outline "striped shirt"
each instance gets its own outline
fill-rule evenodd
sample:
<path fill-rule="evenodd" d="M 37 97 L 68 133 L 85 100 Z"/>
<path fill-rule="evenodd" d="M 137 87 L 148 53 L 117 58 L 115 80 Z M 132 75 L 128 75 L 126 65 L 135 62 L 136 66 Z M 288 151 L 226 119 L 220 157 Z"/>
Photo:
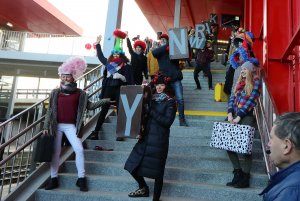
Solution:
<path fill-rule="evenodd" d="M 254 107 L 256 106 L 256 102 L 260 94 L 261 84 L 261 80 L 260 82 L 259 78 L 255 78 L 254 81 L 254 86 L 252 91 L 250 95 L 247 95 L 243 88 L 239 89 L 236 93 L 232 94 L 231 95 L 228 102 L 228 113 L 232 113 L 235 116 L 239 116 L 242 118 L 248 114 L 253 111 Z"/>

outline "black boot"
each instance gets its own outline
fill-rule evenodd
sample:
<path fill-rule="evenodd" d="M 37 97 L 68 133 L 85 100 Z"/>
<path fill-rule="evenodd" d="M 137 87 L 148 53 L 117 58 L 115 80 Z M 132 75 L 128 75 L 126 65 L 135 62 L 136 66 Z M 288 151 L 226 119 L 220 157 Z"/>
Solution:
<path fill-rule="evenodd" d="M 92 131 L 89 137 L 88 138 L 88 139 L 93 140 L 99 140 L 98 132 L 99 133 L 98 131 Z"/>
<path fill-rule="evenodd" d="M 52 178 L 51 178 L 47 185 L 46 184 L 45 190 L 51 190 L 57 188 L 58 188 L 59 184 L 58 183 L 58 178 L 56 177 Z"/>
<path fill-rule="evenodd" d="M 81 178 L 78 178 L 77 182 L 76 183 L 76 187 L 77 185 L 80 189 L 80 191 L 82 191 L 87 192 L 88 190 L 86 179 L 85 177 Z"/>
<path fill-rule="evenodd" d="M 236 185 L 239 181 L 243 179 L 244 173 L 242 170 L 243 169 L 234 169 L 233 173 L 234 175 L 234 176 L 232 180 L 232 181 L 227 183 L 226 186 L 232 186 Z"/>
<path fill-rule="evenodd" d="M 248 173 L 244 173 L 243 178 L 237 182 L 234 186 L 236 188 L 248 188 L 249 186 L 250 174 Z"/>

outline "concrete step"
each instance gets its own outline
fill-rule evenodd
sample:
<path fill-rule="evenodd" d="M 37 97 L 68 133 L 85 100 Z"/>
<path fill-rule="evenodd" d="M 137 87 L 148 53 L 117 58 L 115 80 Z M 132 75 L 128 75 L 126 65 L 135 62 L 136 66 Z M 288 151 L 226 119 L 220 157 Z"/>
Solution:
<path fill-rule="evenodd" d="M 190 127 L 199 127 L 196 129 L 202 128 L 211 129 L 213 126 L 214 121 L 210 120 L 212 121 L 205 120 L 193 119 L 186 118 L 188 119 L 186 119 L 189 124 Z M 105 121 L 113 124 L 117 124 L 117 116 L 113 116 L 115 117 L 111 117 Z M 173 126 L 179 126 L 179 121 L 177 117 L 172 125 Z"/>
<path fill-rule="evenodd" d="M 169 150 L 169 154 L 176 155 L 180 155 L 184 156 L 189 155 L 198 155 L 206 158 L 211 157 L 218 157 L 227 158 L 227 152 L 223 150 L 212 148 L 208 146 L 204 146 L 192 145 L 189 146 L 177 145 L 170 144 Z M 122 151 L 130 152 L 135 144 L 137 140 L 132 140 L 124 143 L 124 142 L 115 141 L 99 140 L 87 140 L 86 143 L 86 149 L 92 150 L 96 147 L 94 146 L 99 146 L 103 147 L 107 149 L 112 149 L 115 151 L 119 151 L 124 152 Z M 263 158 L 262 154 L 261 153 L 261 149 L 253 149 L 253 158 L 256 159 L 262 160 Z"/>
<path fill-rule="evenodd" d="M 191 146 L 189 145 L 205 146 L 203 145 L 209 146 L 210 141 L 211 139 L 212 127 L 210 128 L 204 129 L 198 128 L 200 129 L 195 129 L 195 127 L 190 127 L 172 126 L 170 130 L 170 145 L 176 145 Z M 103 140 L 114 140 L 116 136 L 115 133 L 115 125 L 111 124 L 104 123 L 102 127 L 102 129 L 100 133 L 100 139 Z M 259 139 L 254 139 L 253 144 L 253 149 L 261 149 L 261 143 Z M 131 139 L 125 139 L 126 141 L 129 140 L 133 140 Z"/>
<path fill-rule="evenodd" d="M 186 156 L 169 154 L 168 157 L 166 167 L 188 168 L 192 169 L 201 167 L 201 169 L 206 170 L 223 171 L 227 171 L 232 172 L 232 167 L 231 163 L 228 159 L 228 157 L 209 157 L 207 158 L 199 156 Z M 125 164 L 130 152 L 124 151 L 103 151 L 89 150 L 85 150 L 84 154 L 86 161 L 96 161 L 103 162 L 116 163 Z M 265 165 L 263 161 L 253 159 L 252 172 L 261 173 L 262 175 L 265 171 Z"/>
<path fill-rule="evenodd" d="M 236 201 L 257 201 L 262 199 L 257 194 L 262 190 L 259 188 L 237 189 L 229 187 L 222 185 L 211 185 L 203 183 L 198 183 L 181 181 L 181 182 L 170 180 L 165 179 L 163 188 L 162 195 L 167 197 L 171 196 L 187 200 L 188 199 L 206 200 L 221 201 L 227 200 Z M 104 194 L 108 192 L 112 193 L 110 196 L 116 200 L 129 200 L 127 196 L 129 192 L 136 190 L 137 186 L 136 182 L 131 178 L 119 176 L 107 176 L 91 175 L 87 176 L 90 192 L 99 192 L 100 194 Z M 75 184 L 77 178 L 77 174 L 60 174 L 60 187 L 59 189 L 64 191 L 61 193 L 79 191 Z M 56 192 L 53 197 L 51 195 L 51 200 L 55 199 L 60 200 L 58 196 L 61 194 L 59 191 L 55 190 L 52 192 Z M 151 192 L 153 192 L 153 180 L 146 180 Z M 115 195 L 120 195 L 118 199 L 114 196 L 115 192 L 119 192 Z M 93 193 L 81 193 L 89 195 Z M 73 195 L 73 201 L 77 197 Z M 44 192 L 41 197 L 48 193 Z M 149 200 L 149 198 L 145 198 L 142 200 Z M 83 199 L 86 200 L 91 200 L 89 199 Z M 62 200 L 66 201 L 65 199 Z"/>
<path fill-rule="evenodd" d="M 192 169 L 172 167 L 167 166 L 165 172 L 164 178 L 168 180 L 174 180 L 192 182 L 196 182 L 209 184 L 214 185 L 218 185 L 222 183 L 225 184 L 233 179 L 233 175 L 231 171 L 220 171 L 212 172 L 209 170 L 202 170 L 201 167 L 196 169 Z M 128 172 L 124 168 L 124 164 L 113 163 L 93 162 L 86 162 L 84 167 L 88 170 L 87 175 L 96 175 L 117 176 L 128 176 Z M 268 178 L 265 174 L 261 174 L 253 173 L 251 176 L 251 182 L 250 186 L 264 188 L 267 184 Z M 77 172 L 76 165 L 74 161 L 67 161 L 62 168 L 63 172 L 66 172 L 76 174 Z"/>
<path fill-rule="evenodd" d="M 132 201 L 133 199 L 133 198 L 128 197 L 128 192 L 112 192 L 94 191 L 90 191 L 87 193 L 83 193 L 78 190 L 68 189 L 69 190 L 63 189 L 56 189 L 51 191 L 47 191 L 42 189 L 39 189 L 35 194 L 35 201 L 51 201 L 55 200 L 60 201 L 58 200 L 69 201 Z M 192 199 L 184 198 L 180 198 L 169 196 L 161 196 L 161 200 L 168 201 L 212 201 L 214 200 Z M 151 198 L 134 198 L 134 200 L 135 201 L 147 201 Z"/>

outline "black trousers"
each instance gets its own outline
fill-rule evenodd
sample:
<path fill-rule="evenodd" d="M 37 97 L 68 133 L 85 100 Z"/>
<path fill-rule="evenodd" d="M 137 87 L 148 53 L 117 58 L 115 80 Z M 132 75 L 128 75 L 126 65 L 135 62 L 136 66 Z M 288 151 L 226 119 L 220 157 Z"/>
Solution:
<path fill-rule="evenodd" d="M 103 89 L 104 91 L 102 95 L 102 98 L 109 98 L 113 101 L 116 101 L 117 108 L 118 108 L 119 102 L 120 90 L 120 86 L 112 87 L 108 86 Z M 100 131 L 101 128 L 107 114 L 110 107 L 109 103 L 108 105 L 106 105 L 102 106 L 102 108 L 100 112 L 99 118 L 98 118 L 96 126 L 94 130 L 97 132 Z"/>
<path fill-rule="evenodd" d="M 163 177 L 161 177 L 156 179 L 155 178 L 154 188 L 153 201 L 159 201 L 159 197 L 160 198 L 163 185 Z M 136 180 L 139 186 L 139 188 L 148 187 L 148 186 L 145 181 L 143 177 L 138 175 L 136 170 L 131 173 L 132 177 Z"/>
<path fill-rule="evenodd" d="M 201 65 L 197 64 L 194 70 L 194 78 L 197 88 L 201 88 L 201 87 L 198 77 L 200 72 L 203 70 L 203 71 L 208 77 L 208 84 L 209 88 L 212 88 L 212 75 L 210 70 L 209 65 Z"/>

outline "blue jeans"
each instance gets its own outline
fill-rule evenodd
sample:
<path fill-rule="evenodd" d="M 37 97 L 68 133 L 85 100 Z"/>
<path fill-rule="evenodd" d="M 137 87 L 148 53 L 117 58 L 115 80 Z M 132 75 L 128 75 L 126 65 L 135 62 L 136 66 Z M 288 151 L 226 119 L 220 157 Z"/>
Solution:
<path fill-rule="evenodd" d="M 185 119 L 184 112 L 184 105 L 183 92 L 183 88 L 182 84 L 180 80 L 173 82 L 171 82 L 171 86 L 173 89 L 175 93 L 176 98 L 178 105 L 178 109 L 179 117 L 180 121 L 181 119 Z"/>

